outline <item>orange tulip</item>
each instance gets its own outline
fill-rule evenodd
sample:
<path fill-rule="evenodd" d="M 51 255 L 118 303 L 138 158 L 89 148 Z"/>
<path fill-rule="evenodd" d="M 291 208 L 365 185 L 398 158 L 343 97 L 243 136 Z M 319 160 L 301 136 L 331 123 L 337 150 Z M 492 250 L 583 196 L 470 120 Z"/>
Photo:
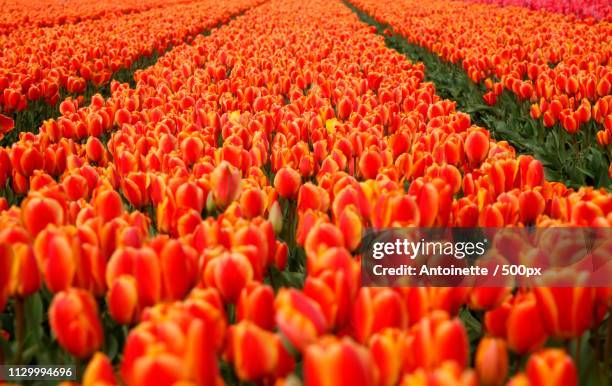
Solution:
<path fill-rule="evenodd" d="M 490 311 L 485 314 L 485 324 L 487 332 L 497 337 L 506 338 L 509 348 L 516 353 L 523 354 L 533 351 L 540 347 L 546 341 L 547 336 L 534 294 L 532 293 L 518 294 L 511 300 L 503 303 L 498 307 Z"/>
<path fill-rule="evenodd" d="M 78 289 L 68 289 L 70 290 L 55 293 L 49 309 L 49 320 L 52 330 L 56 336 L 61 346 L 73 355 L 80 358 L 88 357 L 101 347 L 103 339 L 103 331 L 98 316 L 98 308 L 95 300 L 89 292 Z"/>
<path fill-rule="evenodd" d="M 382 158 L 379 151 L 369 150 L 365 150 L 361 155 L 359 162 L 359 170 L 364 179 L 373 179 L 377 176 L 379 171 L 383 164 Z"/>
<path fill-rule="evenodd" d="M 107 293 L 107 302 L 110 314 L 114 320 L 121 324 L 130 324 L 134 322 L 138 319 L 138 299 L 137 286 L 134 277 L 127 275 L 123 275 L 114 280 Z"/>
<path fill-rule="evenodd" d="M 463 386 L 476 386 L 479 384 L 477 374 L 472 370 L 465 370 L 454 362 L 448 361 L 433 370 L 418 369 L 413 373 L 405 375 L 400 384 L 402 386 L 440 386 L 444 385 Z"/>
<path fill-rule="evenodd" d="M 23 223 L 31 234 L 35 236 L 49 224 L 62 225 L 65 219 L 64 209 L 62 207 L 56 200 L 49 198 L 37 197 L 26 200 L 28 201 L 23 204 Z"/>
<path fill-rule="evenodd" d="M 465 140 L 464 149 L 466 156 L 468 160 L 471 165 L 476 165 L 480 163 L 487 156 L 489 149 L 489 138 L 482 131 L 478 130 L 469 133 Z"/>
<path fill-rule="evenodd" d="M 560 349 L 547 349 L 531 355 L 526 366 L 526 373 L 530 386 L 574 386 L 578 385 L 577 370 L 570 356 Z"/>
<path fill-rule="evenodd" d="M 594 290 L 591 288 L 550 288 L 539 287 L 535 289 L 535 294 L 537 301 L 537 308 L 540 314 L 546 330 L 549 334 L 557 338 L 567 339 L 580 337 L 586 330 L 590 328 L 593 322 L 594 308 Z"/>
<path fill-rule="evenodd" d="M 380 332 L 373 335 L 369 341 L 369 346 L 370 352 L 379 372 L 380 378 L 380 384 L 384 386 L 397 385 L 401 372 L 401 351 L 403 336 L 402 331 L 397 329 L 385 329 Z"/>
<path fill-rule="evenodd" d="M 272 331 L 275 325 L 274 316 L 274 292 L 272 287 L 254 282 L 250 282 L 242 291 L 239 298 L 236 309 L 236 321 L 248 320 L 251 321 L 256 325 L 263 329 Z"/>
<path fill-rule="evenodd" d="M 233 363 L 239 378 L 246 381 L 254 381 L 266 378 L 275 378 L 284 376 L 293 370 L 295 363 L 293 359 L 283 345 L 278 335 L 262 329 L 248 320 L 244 320 L 232 326 L 228 332 L 228 350 L 227 355 L 229 360 Z"/>
<path fill-rule="evenodd" d="M 107 356 L 100 352 L 96 352 L 88 364 L 83 374 L 82 386 L 113 386 L 118 385 L 111 362 Z"/>
<path fill-rule="evenodd" d="M 9 271 L 11 282 L 11 293 L 23 298 L 36 292 L 40 289 L 41 283 L 40 272 L 37 263 L 35 255 L 31 246 L 23 243 L 13 244 L 13 255 L 12 267 Z"/>
<path fill-rule="evenodd" d="M 274 186 L 279 195 L 282 197 L 290 199 L 295 198 L 300 188 L 301 182 L 301 177 L 299 173 L 295 170 L 289 167 L 282 167 L 276 174 L 274 180 Z"/>
<path fill-rule="evenodd" d="M 226 207 L 240 195 L 241 179 L 240 172 L 237 168 L 226 161 L 221 161 L 221 163 L 215 167 L 210 176 L 211 182 L 211 190 L 215 204 L 222 208 Z"/>
<path fill-rule="evenodd" d="M 0 243 L 0 311 L 4 310 L 10 291 L 10 276 L 12 260 L 12 250 L 10 245 L 6 243 Z"/>
<path fill-rule="evenodd" d="M 484 337 L 479 343 L 476 351 L 475 362 L 475 367 L 479 377 L 480 383 L 484 385 L 499 386 L 503 385 L 507 376 L 509 368 L 509 364 L 508 353 L 506 349 L 506 344 L 504 340 L 499 338 Z"/>
<path fill-rule="evenodd" d="M 231 253 L 225 253 L 220 256 L 213 259 L 206 264 L 204 278 L 206 285 L 217 288 L 225 300 L 232 303 L 236 302 L 241 292 L 249 282 L 253 280 L 253 268 L 247 257 L 243 253 L 233 252 Z"/>
<path fill-rule="evenodd" d="M 40 270 L 43 276 L 46 285 L 50 291 L 55 292 L 66 290 L 72 285 L 76 272 L 76 264 L 71 244 L 67 237 L 59 230 L 53 228 L 49 228 L 39 233 L 34 243 L 34 253 Z"/>
<path fill-rule="evenodd" d="M 417 369 L 422 368 L 426 370 L 431 370 L 440 365 L 446 361 L 454 361 L 460 368 L 464 368 L 467 364 L 469 352 L 469 344 L 466 331 L 459 319 L 450 319 L 447 313 L 442 311 L 434 311 L 430 315 L 423 318 L 413 326 L 411 328 L 405 341 L 404 350 L 404 371 L 411 372 Z"/>
<path fill-rule="evenodd" d="M 405 329 L 408 324 L 408 315 L 401 297 L 398 293 L 391 289 L 387 288 L 373 288 L 363 287 L 360 290 L 353 306 L 352 319 L 353 335 L 359 343 L 363 343 L 367 342 L 371 335 L 380 331 L 386 328 L 394 328 Z"/>
<path fill-rule="evenodd" d="M 371 355 L 367 349 L 355 343 L 347 337 L 340 340 L 332 337 L 325 337 L 307 348 L 304 357 L 303 369 L 305 386 L 324 386 L 339 385 L 372 386 L 379 384 L 377 370 Z"/>
<path fill-rule="evenodd" d="M 100 192 L 96 195 L 94 205 L 95 210 L 97 215 L 101 217 L 104 222 L 107 222 L 121 215 L 123 211 L 123 206 L 121 198 L 117 192 L 111 189 L 107 189 Z"/>
<path fill-rule="evenodd" d="M 275 319 L 280 331 L 297 350 L 302 351 L 311 343 L 312 343 L 328 329 L 328 323 L 319 304 L 306 296 L 303 292 L 293 289 L 281 288 L 276 297 L 275 303 L 276 315 Z"/>
<path fill-rule="evenodd" d="M 189 291 L 196 284 L 198 273 L 198 256 L 196 251 L 191 247 L 183 244 L 177 240 L 162 240 L 163 247 L 159 253 L 159 262 L 162 284 L 162 297 L 167 300 L 178 300 L 184 298 Z"/>
<path fill-rule="evenodd" d="M 266 196 L 264 192 L 260 189 L 256 188 L 250 188 L 243 191 L 240 197 L 240 205 L 241 213 L 244 218 L 250 219 L 259 216 L 263 215 L 266 208 Z"/>
<path fill-rule="evenodd" d="M 0 137 L 5 134 L 11 131 L 14 127 L 14 120 L 4 115 L 0 114 Z"/>
<path fill-rule="evenodd" d="M 363 230 L 363 223 L 357 212 L 352 206 L 344 210 L 337 221 L 338 228 L 340 229 L 343 234 L 346 248 L 351 251 L 355 251 L 361 242 Z"/>

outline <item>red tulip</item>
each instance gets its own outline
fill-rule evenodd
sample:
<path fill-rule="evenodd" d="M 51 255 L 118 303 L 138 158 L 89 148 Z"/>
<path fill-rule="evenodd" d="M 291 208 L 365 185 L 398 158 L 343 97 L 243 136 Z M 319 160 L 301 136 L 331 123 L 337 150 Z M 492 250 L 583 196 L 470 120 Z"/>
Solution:
<path fill-rule="evenodd" d="M 274 292 L 272 287 L 254 282 L 250 282 L 242 291 L 239 298 L 236 309 L 236 317 L 237 321 L 247 320 L 251 321 L 258 326 L 263 329 L 272 331 L 275 325 L 274 316 Z"/>
<path fill-rule="evenodd" d="M 68 289 L 70 290 L 55 293 L 49 309 L 49 320 L 52 330 L 61 346 L 73 355 L 80 358 L 88 357 L 101 347 L 103 339 L 103 331 L 98 316 L 98 308 L 95 300 L 89 292 L 78 289 Z"/>
<path fill-rule="evenodd" d="M 227 354 L 229 361 L 233 363 L 239 378 L 246 381 L 254 381 L 269 378 L 275 378 L 284 376 L 291 372 L 295 364 L 293 359 L 283 345 L 278 335 L 260 328 L 256 325 L 249 321 L 244 320 L 231 327 L 228 333 L 228 350 Z"/>
<path fill-rule="evenodd" d="M 380 384 L 384 386 L 391 386 L 397 384 L 401 373 L 401 354 L 402 342 L 404 338 L 402 331 L 397 329 L 386 329 L 373 335 L 369 341 L 369 348 L 373 359 L 379 371 L 380 379 Z"/>
<path fill-rule="evenodd" d="M 327 337 L 308 347 L 304 355 L 303 373 L 305 386 L 322 386 L 341 385 L 364 386 L 373 386 L 378 384 L 377 370 L 371 355 L 366 348 L 358 345 L 348 338 L 344 338 L 340 340 L 331 337 Z"/>
<path fill-rule="evenodd" d="M 477 165 L 486 158 L 489 150 L 489 137 L 479 130 L 477 130 L 469 133 L 465 140 L 464 149 L 466 155 L 468 160 L 471 165 Z"/>
<path fill-rule="evenodd" d="M 594 290 L 591 288 L 549 288 L 539 287 L 535 289 L 535 295 L 537 299 L 537 307 L 547 332 L 551 335 L 557 338 L 578 338 L 592 325 L 594 312 Z"/>
<path fill-rule="evenodd" d="M 82 386 L 97 386 L 95 385 L 113 386 L 118 385 L 111 362 L 107 356 L 100 352 L 96 352 L 88 364 L 83 374 Z"/>
<path fill-rule="evenodd" d="M 23 223 L 33 236 L 35 236 L 49 224 L 60 225 L 64 224 L 65 217 L 64 210 L 60 204 L 54 199 L 42 197 L 34 197 L 23 203 L 23 210 L 22 214 L 23 218 Z"/>
<path fill-rule="evenodd" d="M 401 297 L 398 293 L 391 289 L 387 288 L 379 288 L 381 289 L 363 287 L 360 290 L 353 306 L 352 320 L 353 334 L 357 341 L 363 343 L 367 342 L 371 335 L 380 331 L 386 328 L 394 328 L 405 329 L 408 324 L 408 315 Z"/>
<path fill-rule="evenodd" d="M 137 286 L 134 277 L 127 275 L 123 275 L 114 280 L 107 293 L 107 302 L 110 314 L 114 320 L 121 324 L 130 324 L 134 322 L 138 319 L 138 299 Z"/>
<path fill-rule="evenodd" d="M 506 349 L 506 342 L 502 339 L 496 338 L 484 337 L 479 343 L 476 351 L 475 362 L 475 367 L 479 377 L 480 383 L 484 385 L 497 386 L 503 385 L 507 376 L 509 368 L 509 364 L 508 353 Z"/>
<path fill-rule="evenodd" d="M 6 243 L 0 243 L 0 311 L 4 310 L 10 291 L 10 276 L 12 260 L 12 250 L 10 245 Z"/>
<path fill-rule="evenodd" d="M 226 161 L 222 161 L 216 167 L 211 174 L 211 191 L 216 205 L 222 208 L 226 207 L 240 195 L 241 180 L 240 171 L 235 167 Z"/>
<path fill-rule="evenodd" d="M 213 259 L 206 264 L 204 278 L 206 285 L 217 288 L 225 300 L 232 303 L 236 302 L 241 292 L 249 282 L 253 280 L 253 268 L 247 257 L 243 253 L 234 252 L 232 253 L 225 253 L 220 256 Z"/>
<path fill-rule="evenodd" d="M 284 167 L 279 170 L 276 174 L 274 180 L 274 186 L 276 190 L 281 197 L 288 198 L 290 199 L 295 197 L 297 194 L 301 184 L 301 177 L 299 173 L 295 170 L 289 167 Z"/>
<path fill-rule="evenodd" d="M 373 179 L 377 176 L 379 171 L 382 166 L 382 158 L 379 151 L 369 150 L 365 150 L 362 154 L 359 160 L 359 170 L 364 179 Z"/>
<path fill-rule="evenodd" d="M 250 219 L 259 216 L 263 215 L 266 208 L 266 200 L 267 198 L 265 194 L 261 189 L 255 188 L 250 188 L 243 191 L 240 197 L 240 205 L 241 213 L 244 218 Z"/>
<path fill-rule="evenodd" d="M 467 364 L 469 352 L 469 344 L 466 331 L 459 319 L 450 319 L 447 313 L 440 311 L 434 311 L 428 316 L 423 318 L 412 327 L 409 332 L 405 341 L 404 352 L 404 371 L 411 372 L 419 368 L 431 370 L 440 365 L 446 361 L 454 361 L 459 367 L 464 368 Z"/>
<path fill-rule="evenodd" d="M 463 386 L 476 386 L 479 384 L 477 374 L 472 370 L 465 370 L 454 362 L 450 361 L 442 363 L 442 365 L 432 370 L 422 369 L 417 370 L 413 373 L 405 375 L 401 383 L 402 386 L 440 386 L 444 385 Z"/>
<path fill-rule="evenodd" d="M 94 207 L 97 215 L 101 217 L 104 222 L 107 222 L 119 216 L 123 213 L 123 206 L 121 198 L 117 192 L 111 189 L 107 189 L 100 192 L 96 195 L 94 203 Z"/>
<path fill-rule="evenodd" d="M 526 366 L 526 372 L 530 386 L 574 386 L 578 385 L 577 370 L 570 356 L 560 349 L 547 349 L 531 355 Z"/>
<path fill-rule="evenodd" d="M 41 283 L 40 273 L 39 270 L 33 249 L 30 245 L 21 243 L 13 244 L 13 255 L 12 268 L 8 271 L 11 276 L 11 293 L 23 298 L 36 292 L 40 289 Z"/>
<path fill-rule="evenodd" d="M 293 289 L 281 288 L 278 293 L 275 301 L 276 315 L 276 321 L 280 331 L 298 351 L 303 351 L 310 344 L 326 331 L 328 327 L 328 323 L 318 303 L 306 296 L 303 292 Z"/>
<path fill-rule="evenodd" d="M 75 260 L 70 242 L 62 232 L 54 228 L 49 228 L 38 234 L 34 244 L 34 251 L 39 268 L 50 291 L 55 292 L 66 290 L 72 285 L 77 269 Z"/>

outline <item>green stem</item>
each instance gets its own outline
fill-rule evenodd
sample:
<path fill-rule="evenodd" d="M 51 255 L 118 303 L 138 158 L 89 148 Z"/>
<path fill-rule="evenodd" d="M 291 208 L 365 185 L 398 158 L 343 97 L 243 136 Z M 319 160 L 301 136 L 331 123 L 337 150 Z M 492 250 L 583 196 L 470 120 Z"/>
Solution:
<path fill-rule="evenodd" d="M 15 297 L 15 331 L 17 342 L 17 352 L 15 358 L 15 365 L 21 365 L 22 357 L 24 348 L 25 338 L 24 300 L 20 297 Z"/>
<path fill-rule="evenodd" d="M 609 379 L 612 383 L 612 371 L 610 371 L 611 362 L 612 354 L 612 310 L 611 308 L 610 313 L 608 320 L 607 331 L 605 342 L 604 361 L 604 370 L 608 375 Z"/>
<path fill-rule="evenodd" d="M 582 337 L 578 337 L 576 343 L 576 351 L 575 353 L 576 367 L 579 371 L 580 369 L 581 349 L 582 339 Z"/>
<path fill-rule="evenodd" d="M 597 374 L 598 384 L 602 386 L 606 384 L 604 380 L 605 376 L 602 372 L 602 369 L 600 361 L 602 360 L 602 352 L 601 341 L 598 332 L 597 325 L 591 329 L 591 339 L 594 351 L 597 370 Z"/>

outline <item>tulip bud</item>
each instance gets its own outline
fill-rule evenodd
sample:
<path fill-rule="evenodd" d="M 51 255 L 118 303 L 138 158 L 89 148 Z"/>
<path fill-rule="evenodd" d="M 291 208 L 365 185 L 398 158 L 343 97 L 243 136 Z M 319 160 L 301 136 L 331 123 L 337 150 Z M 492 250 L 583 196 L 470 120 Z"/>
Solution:
<path fill-rule="evenodd" d="M 55 292 L 68 289 L 72 285 L 76 272 L 76 266 L 75 261 L 70 243 L 64 234 L 57 230 L 52 228 L 48 228 L 39 234 L 34 243 L 34 250 L 38 266 L 44 277 L 45 283 L 51 292 Z"/>
<path fill-rule="evenodd" d="M 37 292 L 40 288 L 41 282 L 40 273 L 32 247 L 26 244 L 18 243 L 13 246 L 13 258 L 12 269 L 9 271 L 12 275 L 11 279 L 12 283 L 10 292 L 23 298 Z"/>
<path fill-rule="evenodd" d="M 224 208 L 237 198 L 240 193 L 241 181 L 240 171 L 235 167 L 226 161 L 222 161 L 213 171 L 210 176 L 211 180 L 211 185 L 214 201 L 217 206 Z"/>
<path fill-rule="evenodd" d="M 544 212 L 545 208 L 545 200 L 539 192 L 535 190 L 528 190 L 520 193 L 519 198 L 519 210 L 521 222 L 524 224 L 533 224 L 537 220 L 538 216 Z"/>
<path fill-rule="evenodd" d="M 0 114 L 0 138 L 1 138 L 3 134 L 10 132 L 14 127 L 15 124 L 13 119 L 4 115 Z"/>
<path fill-rule="evenodd" d="M 560 349 L 547 349 L 531 355 L 526 366 L 526 373 L 530 386 L 577 386 L 578 384 L 576 368 L 570 356 Z"/>
<path fill-rule="evenodd" d="M 214 199 L 214 195 L 212 191 L 210 191 L 207 197 L 206 203 L 206 207 L 207 213 L 212 213 L 216 208 L 215 200 Z"/>
<path fill-rule="evenodd" d="M 107 302 L 110 314 L 117 323 L 124 324 L 130 324 L 137 320 L 138 297 L 135 279 L 131 276 L 127 275 L 123 275 L 116 279 L 109 288 L 107 295 Z"/>
<path fill-rule="evenodd" d="M 252 280 L 254 275 L 253 268 L 247 257 L 241 253 L 234 252 L 232 253 L 226 253 L 209 261 L 205 268 L 204 279 L 207 286 L 213 287 L 217 288 L 225 300 L 232 303 L 235 303 L 244 287 Z"/>
<path fill-rule="evenodd" d="M 477 165 L 486 158 L 489 150 L 489 138 L 482 131 L 478 130 L 469 133 L 465 141 L 464 146 L 465 153 L 471 165 Z"/>
<path fill-rule="evenodd" d="M 301 184 L 301 177 L 299 173 L 295 170 L 289 167 L 282 167 L 276 174 L 274 180 L 274 186 L 279 195 L 282 197 L 290 199 L 295 198 L 296 194 L 297 194 Z"/>
<path fill-rule="evenodd" d="M 240 208 L 242 217 L 249 219 L 259 216 L 263 214 L 265 210 L 266 200 L 266 195 L 261 189 L 257 188 L 251 188 L 246 190 L 241 194 L 240 199 Z"/>
<path fill-rule="evenodd" d="M 115 191 L 111 189 L 108 189 L 98 193 L 95 198 L 94 207 L 97 215 L 101 217 L 103 222 L 107 222 L 121 215 L 123 211 L 123 206 L 121 198 L 119 194 Z"/>
<path fill-rule="evenodd" d="M 98 351 L 89 362 L 84 372 L 82 382 L 82 386 L 113 386 L 118 385 L 113 369 L 112 365 L 108 357 L 104 354 Z"/>
<path fill-rule="evenodd" d="M 396 329 L 386 329 L 378 333 L 373 335 L 369 341 L 370 352 L 379 371 L 380 379 L 380 385 L 387 386 L 397 385 L 401 371 L 401 351 L 403 336 L 402 330 Z"/>
<path fill-rule="evenodd" d="M 278 201 L 274 201 L 269 210 L 268 220 L 270 221 L 273 227 L 275 234 L 278 235 L 281 233 L 283 226 L 283 218 L 281 209 Z"/>
<path fill-rule="evenodd" d="M 363 225 L 361 219 L 354 208 L 350 207 L 343 211 L 337 221 L 338 227 L 342 231 L 346 245 L 346 248 L 351 251 L 355 251 L 361 242 L 363 230 Z"/>
<path fill-rule="evenodd" d="M 380 169 L 383 165 L 383 161 L 379 151 L 367 150 L 362 153 L 362 154 L 359 160 L 359 170 L 364 179 L 375 179 Z"/>
<path fill-rule="evenodd" d="M 511 302 L 505 302 L 497 308 L 487 312 L 485 315 L 485 325 L 488 333 L 498 337 L 506 338 L 509 348 L 513 351 L 519 354 L 524 354 L 532 351 L 540 347 L 545 341 L 547 337 L 536 301 L 534 293 L 518 294 Z"/>
<path fill-rule="evenodd" d="M 257 283 L 258 282 L 251 282 L 243 289 L 238 300 L 236 311 L 236 317 L 237 321 L 248 320 L 253 322 L 258 326 L 268 331 L 272 331 L 275 325 L 274 316 L 274 291 L 270 286 Z"/>
<path fill-rule="evenodd" d="M 12 251 L 11 246 L 7 243 L 0 243 L 0 310 L 1 312 L 4 308 L 9 295 L 10 289 L 10 277 L 12 258 Z"/>
<path fill-rule="evenodd" d="M 95 162 L 99 162 L 104 159 L 105 151 L 104 147 L 101 141 L 96 137 L 89 137 L 86 143 L 85 147 L 87 156 L 89 160 Z"/>
<path fill-rule="evenodd" d="M 35 236 L 49 224 L 62 225 L 64 222 L 64 211 L 61 205 L 54 199 L 40 197 L 36 197 L 27 200 L 24 204 L 22 214 L 24 224 L 30 233 Z"/>
<path fill-rule="evenodd" d="M 66 291 L 59 292 L 54 296 L 49 309 L 49 321 L 52 329 L 60 345 L 74 356 L 81 358 L 87 357 L 93 353 L 101 347 L 103 340 L 103 331 L 98 316 L 98 308 L 95 300 L 89 292 L 79 289 L 72 288 Z"/>
<path fill-rule="evenodd" d="M 161 250 L 159 254 L 161 279 L 162 279 L 163 297 L 167 300 L 179 300 L 185 297 L 196 283 L 198 274 L 198 254 L 193 248 L 174 239 L 171 239 L 164 242 Z"/>
<path fill-rule="evenodd" d="M 476 374 L 473 370 L 465 370 L 454 362 L 448 360 L 438 367 L 432 370 L 423 369 L 419 369 L 412 373 L 404 376 L 401 385 L 404 386 L 440 386 L 444 385 L 463 386 L 478 386 L 478 378 Z"/>
<path fill-rule="evenodd" d="M 506 348 L 506 344 L 504 340 L 499 338 L 484 337 L 480 342 L 476 351 L 475 366 L 477 372 L 481 383 L 486 386 L 499 386 L 503 385 L 507 375 L 509 367 L 508 361 L 508 354 Z"/>

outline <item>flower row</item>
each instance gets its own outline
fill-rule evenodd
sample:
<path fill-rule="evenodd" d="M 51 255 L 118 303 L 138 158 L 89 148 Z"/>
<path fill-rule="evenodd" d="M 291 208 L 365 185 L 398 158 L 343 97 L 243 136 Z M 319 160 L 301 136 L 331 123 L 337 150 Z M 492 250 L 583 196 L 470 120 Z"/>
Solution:
<path fill-rule="evenodd" d="M 251 6 L 255 5 L 261 0 L 233 0 L 229 3 L 197 2 L 185 4 L 174 4 L 137 13 L 117 16 L 113 14 L 94 20 L 88 20 L 74 24 L 64 24 L 46 28 L 37 27 L 17 29 L 7 35 L 0 35 L 0 45 L 3 49 L 0 53 L 0 111 L 6 115 L 27 109 L 29 101 L 43 100 L 52 105 L 58 103 L 62 89 L 72 94 L 83 94 L 89 82 L 98 87 L 109 82 L 113 74 L 122 69 L 127 69 L 140 58 L 163 52 L 171 46 L 180 44 L 198 34 L 214 27 Z M 10 128 L 10 124 L 2 124 L 0 134 L 6 133 Z M 8 122 L 8 116 L 0 118 Z M 33 128 L 17 128 L 21 130 Z"/>
<path fill-rule="evenodd" d="M 2 7 L 2 14 L 0 14 L 0 35 L 7 34 L 16 29 L 22 28 L 45 27 L 61 24 L 76 23 L 90 19 L 96 19 L 106 16 L 140 12 L 155 8 L 166 6 L 170 3 L 186 3 L 190 0 L 172 0 L 168 1 L 156 0 L 148 0 L 142 1 L 126 0 L 120 1 L 102 0 L 94 3 L 77 0 L 41 0 L 34 2 L 25 2 L 17 0 L 3 0 Z"/>
<path fill-rule="evenodd" d="M 492 106 L 504 90 L 512 92 L 519 100 L 531 102 L 531 117 L 542 121 L 545 128 L 558 124 L 571 134 L 581 130 L 593 131 L 588 123 L 594 122 L 598 132 L 586 136 L 595 144 L 595 136 L 599 145 L 608 146 L 612 140 L 612 82 L 610 37 L 612 33 L 612 24 L 604 21 L 592 24 L 578 22 L 562 15 L 546 12 L 534 12 L 525 8 L 495 6 L 487 4 L 452 2 L 441 0 L 426 2 L 407 0 L 381 2 L 366 0 L 355 0 L 354 4 L 377 20 L 387 24 L 411 43 L 426 48 L 448 62 L 459 63 L 473 82 L 484 84 L 488 91 L 483 98 Z"/>
<path fill-rule="evenodd" d="M 514 6 L 527 7 L 534 10 L 543 10 L 561 13 L 569 15 L 574 15 L 580 18 L 593 18 L 596 20 L 601 20 L 612 21 L 612 6 L 607 0 L 530 0 L 467 0 L 470 1 L 501 5 L 502 6 Z"/>

